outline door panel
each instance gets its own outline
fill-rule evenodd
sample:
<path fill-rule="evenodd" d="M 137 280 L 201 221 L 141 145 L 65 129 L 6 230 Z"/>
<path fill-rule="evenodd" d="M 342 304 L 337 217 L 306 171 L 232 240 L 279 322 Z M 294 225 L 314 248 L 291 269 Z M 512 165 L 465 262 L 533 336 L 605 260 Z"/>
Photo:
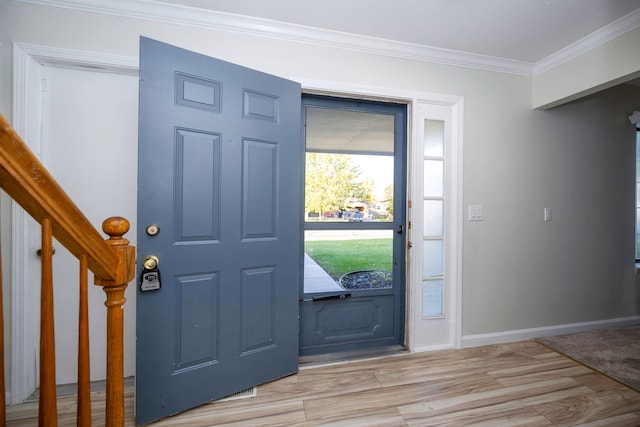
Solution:
<path fill-rule="evenodd" d="M 220 218 L 220 188 L 215 184 L 221 182 L 220 154 L 221 150 L 220 135 L 183 129 L 176 129 L 176 180 L 175 184 L 176 210 L 177 240 L 182 242 L 193 241 L 218 241 L 220 225 L 216 218 Z"/>
<path fill-rule="evenodd" d="M 299 266 L 290 260 L 299 258 L 300 247 L 301 144 L 299 138 L 300 86 L 296 83 L 157 42 L 141 38 L 138 243 L 140 261 L 152 254 L 158 257 L 162 288 L 149 292 L 137 291 L 137 349 L 136 416 L 139 425 L 298 371 L 298 298 Z M 158 225 L 160 232 L 151 236 L 144 231 L 151 224 Z"/>
<path fill-rule="evenodd" d="M 304 280 L 300 305 L 301 314 L 300 355 L 305 356 L 363 351 L 384 347 L 404 346 L 405 255 L 406 155 L 406 105 L 357 100 L 351 100 L 311 95 L 303 95 L 306 154 L 305 189 Z"/>
<path fill-rule="evenodd" d="M 322 326 L 316 332 L 320 342 L 330 343 L 345 339 L 378 339 L 393 336 L 393 322 L 384 322 L 385 315 L 393 315 L 393 296 L 384 297 L 361 297 L 350 299 L 337 303 L 327 303 L 319 304 L 319 308 L 315 313 L 315 323 Z M 309 344 L 303 341 L 303 345 Z"/>
<path fill-rule="evenodd" d="M 404 337 L 398 335 L 399 323 L 396 306 L 396 299 L 394 295 L 352 295 L 350 297 L 324 300 L 309 300 L 302 303 L 301 312 L 301 330 L 300 337 L 301 355 L 306 356 L 329 353 L 346 352 L 392 346 L 402 345 Z"/>

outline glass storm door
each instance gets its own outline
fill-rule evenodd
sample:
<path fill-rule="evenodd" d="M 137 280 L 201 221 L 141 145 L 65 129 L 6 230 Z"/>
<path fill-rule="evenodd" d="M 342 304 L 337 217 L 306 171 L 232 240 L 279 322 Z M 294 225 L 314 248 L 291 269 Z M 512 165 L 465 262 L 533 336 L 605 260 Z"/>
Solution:
<path fill-rule="evenodd" d="M 402 104 L 335 98 L 303 94 L 302 102 L 305 148 L 305 169 L 303 255 L 304 279 L 302 284 L 300 306 L 300 356 L 343 353 L 359 353 L 404 345 L 406 160 L 406 106 Z"/>

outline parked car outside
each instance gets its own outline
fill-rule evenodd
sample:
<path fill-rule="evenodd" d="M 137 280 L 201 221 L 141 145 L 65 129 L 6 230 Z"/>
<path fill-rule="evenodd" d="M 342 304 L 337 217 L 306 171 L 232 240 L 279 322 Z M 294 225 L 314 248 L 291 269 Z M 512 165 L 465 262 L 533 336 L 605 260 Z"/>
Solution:
<path fill-rule="evenodd" d="M 362 222 L 364 218 L 364 216 L 362 212 L 355 212 L 350 216 L 349 221 L 354 222 Z"/>

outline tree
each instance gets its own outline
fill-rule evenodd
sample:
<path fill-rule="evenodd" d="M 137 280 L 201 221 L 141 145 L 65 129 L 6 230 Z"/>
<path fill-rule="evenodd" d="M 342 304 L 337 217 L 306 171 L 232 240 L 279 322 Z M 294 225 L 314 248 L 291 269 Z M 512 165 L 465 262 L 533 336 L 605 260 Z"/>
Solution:
<path fill-rule="evenodd" d="M 356 183 L 355 184 L 352 198 L 360 202 L 367 203 L 371 203 L 373 200 L 373 193 L 374 183 L 371 178 L 365 178 L 365 179 Z"/>
<path fill-rule="evenodd" d="M 326 213 L 345 210 L 347 202 L 353 197 L 356 186 L 356 180 L 359 174 L 358 168 L 352 164 L 350 155 L 330 153 L 316 153 L 310 152 L 306 154 L 305 189 L 305 212 L 318 212 L 320 221 Z"/>
<path fill-rule="evenodd" d="M 393 185 L 391 184 L 384 188 L 384 202 L 386 206 L 386 209 L 389 214 L 393 215 L 394 211 L 394 202 Z"/>

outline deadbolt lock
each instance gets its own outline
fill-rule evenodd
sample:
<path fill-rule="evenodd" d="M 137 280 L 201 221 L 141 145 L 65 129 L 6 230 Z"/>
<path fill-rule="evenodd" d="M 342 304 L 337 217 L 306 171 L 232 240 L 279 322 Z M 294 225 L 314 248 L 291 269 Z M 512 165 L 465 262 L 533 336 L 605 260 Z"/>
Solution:
<path fill-rule="evenodd" d="M 159 225 L 155 224 L 151 224 L 146 227 L 146 233 L 150 236 L 155 236 L 160 233 L 160 229 Z"/>

